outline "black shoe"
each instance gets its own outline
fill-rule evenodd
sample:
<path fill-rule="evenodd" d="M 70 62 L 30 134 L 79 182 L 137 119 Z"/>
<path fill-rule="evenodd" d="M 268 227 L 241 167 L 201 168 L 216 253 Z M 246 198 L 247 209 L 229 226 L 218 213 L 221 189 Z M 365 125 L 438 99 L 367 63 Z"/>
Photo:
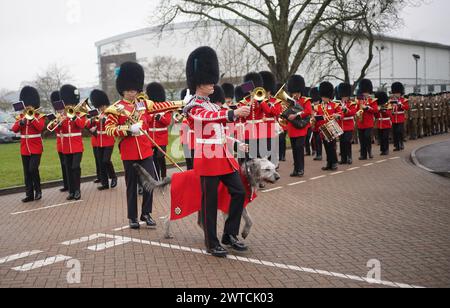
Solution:
<path fill-rule="evenodd" d="M 140 229 L 140 225 L 137 220 L 138 219 L 130 219 L 129 222 L 130 229 L 135 230 L 136 230 Z"/>
<path fill-rule="evenodd" d="M 353 163 L 353 162 L 352 158 L 349 158 L 348 161 L 348 165 L 352 165 Z"/>
<path fill-rule="evenodd" d="M 69 190 L 70 189 L 63 187 L 65 188 L 62 188 L 58 191 L 63 192 L 68 192 Z"/>
<path fill-rule="evenodd" d="M 302 170 L 298 172 L 298 177 L 304 177 L 305 172 L 303 171 L 305 170 Z"/>
<path fill-rule="evenodd" d="M 338 169 L 338 165 L 337 164 L 333 164 L 331 167 L 331 171 L 337 171 Z"/>
<path fill-rule="evenodd" d="M 222 258 L 226 258 L 228 254 L 228 251 L 223 248 L 223 247 L 219 245 L 219 246 L 216 247 L 211 249 L 207 249 L 207 252 L 213 256 L 215 257 Z"/>
<path fill-rule="evenodd" d="M 259 186 L 260 189 L 265 189 L 266 187 L 267 186 L 263 183 L 260 183 Z"/>
<path fill-rule="evenodd" d="M 81 193 L 80 191 L 76 191 L 73 196 L 74 200 L 79 201 L 77 200 L 81 200 Z"/>
<path fill-rule="evenodd" d="M 116 178 L 115 178 L 111 180 L 111 188 L 116 188 L 118 183 L 118 179 Z"/>
<path fill-rule="evenodd" d="M 41 200 L 42 198 L 42 192 L 36 192 L 34 200 L 37 201 Z"/>
<path fill-rule="evenodd" d="M 156 223 L 151 216 L 151 215 L 147 214 L 149 215 L 142 215 L 140 219 L 141 221 L 146 223 L 149 228 L 156 228 L 157 224 Z"/>
<path fill-rule="evenodd" d="M 392 151 L 397 152 L 401 151 L 399 150 L 401 149 L 396 148 Z"/>
<path fill-rule="evenodd" d="M 97 188 L 99 191 L 109 190 L 109 186 L 101 186 Z"/>
<path fill-rule="evenodd" d="M 367 159 L 367 157 L 360 157 L 359 160 L 362 161 L 366 161 Z"/>
<path fill-rule="evenodd" d="M 343 160 L 342 159 L 339 163 L 339 165 L 343 165 L 348 164 L 348 162 Z"/>
<path fill-rule="evenodd" d="M 93 183 L 97 184 L 101 183 L 101 180 L 100 179 L 96 179 L 96 181 L 95 179 Z"/>
<path fill-rule="evenodd" d="M 248 250 L 248 248 L 244 243 L 239 241 L 239 240 L 236 236 L 228 235 L 224 235 L 222 239 L 222 244 L 227 246 L 237 251 L 243 252 Z"/>
<path fill-rule="evenodd" d="M 35 201 L 34 200 L 34 198 L 32 197 L 27 197 L 21 200 L 23 203 L 27 203 Z"/>
<path fill-rule="evenodd" d="M 298 177 L 299 176 L 299 172 L 295 171 L 289 175 L 291 176 L 289 177 Z"/>
<path fill-rule="evenodd" d="M 70 195 L 66 198 L 67 201 L 71 201 L 75 199 L 74 196 L 74 194 L 70 193 L 72 194 L 68 194 Z"/>
<path fill-rule="evenodd" d="M 322 161 L 323 159 L 323 157 L 322 156 L 318 156 L 314 158 L 314 161 Z"/>
<path fill-rule="evenodd" d="M 328 165 L 322 168 L 323 171 L 327 171 L 332 170 L 332 167 Z"/>

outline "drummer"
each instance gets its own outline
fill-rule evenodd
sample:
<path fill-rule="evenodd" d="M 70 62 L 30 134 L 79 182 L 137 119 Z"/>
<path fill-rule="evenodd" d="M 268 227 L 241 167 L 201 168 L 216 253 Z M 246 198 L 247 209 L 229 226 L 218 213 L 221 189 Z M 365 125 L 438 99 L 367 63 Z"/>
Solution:
<path fill-rule="evenodd" d="M 336 171 L 338 168 L 337 143 L 337 139 L 339 136 L 341 129 L 333 129 L 333 127 L 340 128 L 336 120 L 341 118 L 343 116 L 339 111 L 339 104 L 332 101 L 334 98 L 334 86 L 329 82 L 322 82 L 319 87 L 319 91 L 322 102 L 318 107 L 317 114 L 319 116 L 323 116 L 324 120 L 320 125 L 321 136 L 326 151 L 327 159 L 327 165 L 321 169 L 324 171 Z M 336 124 L 334 127 L 332 123 Z"/>

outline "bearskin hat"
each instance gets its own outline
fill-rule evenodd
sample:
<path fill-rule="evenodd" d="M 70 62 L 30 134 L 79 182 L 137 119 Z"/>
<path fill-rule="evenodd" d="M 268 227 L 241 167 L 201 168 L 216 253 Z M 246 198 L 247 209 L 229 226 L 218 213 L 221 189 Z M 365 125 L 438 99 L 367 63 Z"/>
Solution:
<path fill-rule="evenodd" d="M 294 75 L 289 79 L 288 84 L 288 92 L 291 94 L 296 93 L 300 93 L 301 95 L 305 95 L 306 93 L 305 85 L 305 81 L 303 77 L 299 75 Z"/>
<path fill-rule="evenodd" d="M 119 94 L 123 96 L 124 91 L 131 91 L 133 90 L 138 92 L 142 92 L 143 90 L 145 75 L 143 67 L 139 64 L 134 62 L 124 62 L 120 67 L 116 81 L 116 88 Z"/>
<path fill-rule="evenodd" d="M 106 93 L 100 90 L 96 90 L 98 89 L 94 90 L 93 90 L 90 95 L 90 100 L 95 108 L 97 108 L 97 109 L 103 106 L 110 106 L 110 101 Z"/>
<path fill-rule="evenodd" d="M 309 97 L 311 98 L 312 102 L 316 102 L 321 101 L 321 98 L 319 94 L 319 88 L 317 87 L 312 87 L 309 93 Z"/>
<path fill-rule="evenodd" d="M 391 88 L 391 92 L 394 94 L 399 94 L 403 95 L 405 94 L 405 90 L 404 85 L 400 82 L 396 82 L 392 84 Z"/>
<path fill-rule="evenodd" d="M 351 97 L 352 95 L 352 87 L 350 84 L 346 83 L 343 83 L 339 84 L 337 92 L 339 93 L 337 94 L 340 98 L 347 97 Z"/>
<path fill-rule="evenodd" d="M 358 93 L 361 94 L 367 93 L 372 94 L 373 92 L 373 85 L 371 80 L 367 79 L 362 79 L 359 84 L 358 89 Z"/>
<path fill-rule="evenodd" d="M 385 105 L 389 100 L 389 98 L 386 92 L 380 91 L 375 93 L 375 98 L 376 96 L 378 105 Z"/>
<path fill-rule="evenodd" d="M 237 86 L 235 89 L 235 98 L 237 102 L 239 102 L 243 100 L 245 96 L 245 94 L 241 86 Z"/>
<path fill-rule="evenodd" d="M 229 83 L 224 83 L 223 85 L 222 83 L 222 88 L 225 94 L 225 97 L 228 98 L 234 98 L 235 94 L 235 88 L 233 84 Z"/>
<path fill-rule="evenodd" d="M 209 96 L 211 102 L 215 104 L 220 103 L 220 104 L 224 104 L 225 102 L 225 95 L 224 91 L 221 86 L 217 85 L 215 85 L 214 88 L 214 92 L 213 94 Z"/>
<path fill-rule="evenodd" d="M 244 78 L 244 83 L 246 83 L 252 81 L 255 87 L 256 88 L 265 86 L 262 78 L 260 74 L 255 72 L 250 72 L 252 73 L 248 73 Z"/>
<path fill-rule="evenodd" d="M 24 101 L 25 106 L 29 107 L 28 106 L 32 107 L 36 109 L 40 107 L 40 96 L 37 90 L 33 87 L 29 86 L 26 86 L 21 90 L 20 95 L 20 101 Z"/>
<path fill-rule="evenodd" d="M 183 99 L 185 98 L 187 94 L 187 90 L 189 89 L 186 88 L 184 89 L 180 92 L 180 96 L 181 100 L 185 100 Z"/>
<path fill-rule="evenodd" d="M 334 99 L 334 86 L 329 82 L 322 82 L 319 87 L 319 93 L 320 97 L 326 97 L 324 98 Z"/>
<path fill-rule="evenodd" d="M 165 102 L 166 100 L 166 93 L 164 88 L 160 83 L 154 82 L 149 84 L 146 88 L 146 93 L 150 100 L 156 102 Z"/>
<path fill-rule="evenodd" d="M 61 100 L 60 92 L 59 91 L 55 91 L 53 92 L 52 92 L 50 97 L 51 103 L 53 103 L 57 102 Z"/>
<path fill-rule="evenodd" d="M 74 86 L 69 84 L 67 85 L 63 85 L 60 90 L 60 93 L 61 99 L 65 104 L 66 105 L 76 105 L 79 103 L 80 99 L 80 93 L 78 89 Z"/>
<path fill-rule="evenodd" d="M 272 95 L 276 94 L 275 92 L 277 91 L 276 86 L 276 79 L 274 75 L 274 74 L 268 71 L 263 71 L 259 73 L 263 81 L 263 86 L 266 91 L 271 93 Z"/>
<path fill-rule="evenodd" d="M 189 57 L 187 61 L 186 70 L 187 82 L 188 86 L 192 93 L 195 93 L 198 86 L 205 84 L 218 84 L 220 77 L 220 71 L 218 58 L 216 52 L 212 48 L 208 47 L 200 47 L 192 52 Z"/>

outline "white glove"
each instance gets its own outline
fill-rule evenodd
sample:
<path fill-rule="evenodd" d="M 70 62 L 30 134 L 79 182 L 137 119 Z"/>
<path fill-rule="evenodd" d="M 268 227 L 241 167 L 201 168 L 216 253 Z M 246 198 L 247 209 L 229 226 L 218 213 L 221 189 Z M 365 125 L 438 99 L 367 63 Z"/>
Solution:
<path fill-rule="evenodd" d="M 133 124 L 130 128 L 131 133 L 135 136 L 140 134 L 142 125 L 142 123 L 135 123 L 137 124 Z"/>
<path fill-rule="evenodd" d="M 189 89 L 188 89 L 185 97 L 184 100 L 183 99 L 185 105 L 189 104 L 191 101 L 193 97 L 191 94 Z"/>

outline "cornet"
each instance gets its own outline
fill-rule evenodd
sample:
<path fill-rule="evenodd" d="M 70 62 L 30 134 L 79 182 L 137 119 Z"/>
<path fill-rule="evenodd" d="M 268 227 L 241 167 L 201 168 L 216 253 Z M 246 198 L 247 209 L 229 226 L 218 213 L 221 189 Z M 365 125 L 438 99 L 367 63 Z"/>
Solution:
<path fill-rule="evenodd" d="M 36 109 L 33 107 L 26 107 L 26 109 L 24 111 L 24 115 L 26 119 L 30 121 L 34 120 L 36 115 L 40 113 L 38 112 L 41 108 Z"/>

